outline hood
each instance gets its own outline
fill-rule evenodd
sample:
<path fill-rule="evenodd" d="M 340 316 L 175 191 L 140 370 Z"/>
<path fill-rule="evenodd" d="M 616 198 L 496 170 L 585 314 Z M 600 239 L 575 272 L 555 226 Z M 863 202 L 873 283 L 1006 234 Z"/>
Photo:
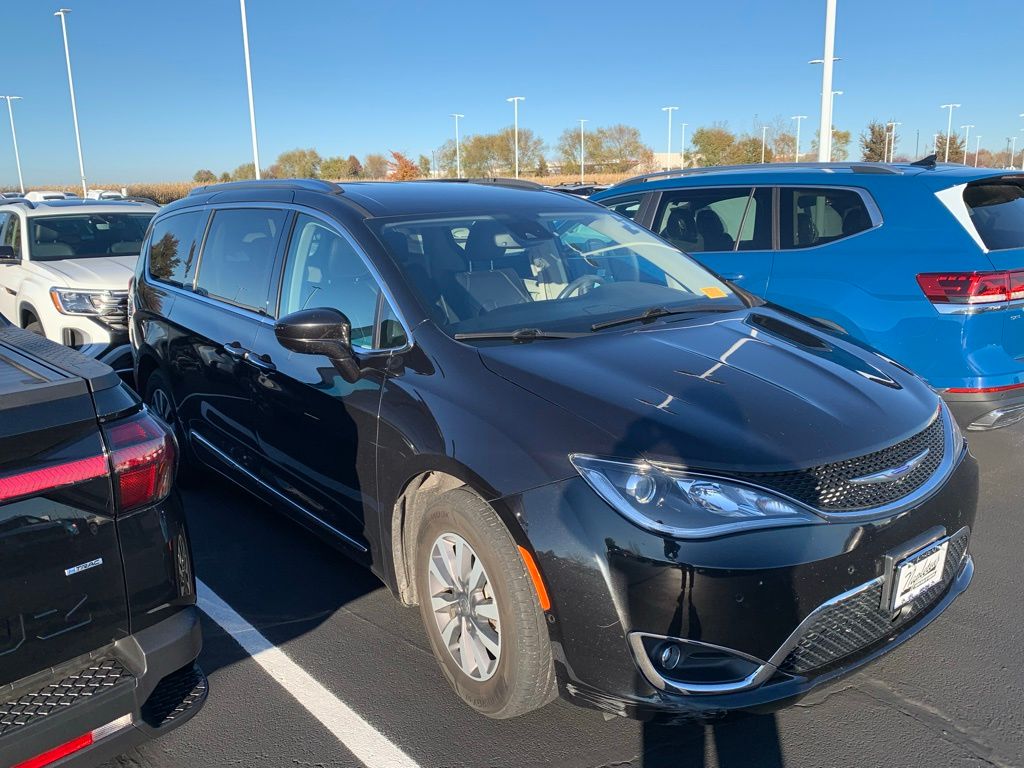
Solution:
<path fill-rule="evenodd" d="M 54 261 L 30 262 L 40 273 L 49 276 L 55 276 L 64 283 L 62 287 L 77 288 L 90 288 L 114 290 L 127 290 L 129 280 L 134 273 L 138 255 L 126 255 L 124 256 L 94 257 L 75 259 L 66 259 Z"/>
<path fill-rule="evenodd" d="M 814 466 L 870 453 L 911 436 L 925 427 L 940 405 L 937 395 L 921 380 L 888 360 L 773 310 L 763 307 L 629 331 L 602 333 L 568 340 L 544 340 L 479 348 L 484 364 L 497 374 L 599 426 L 613 436 L 615 457 L 640 458 L 712 470 L 774 472 Z M 581 444 L 572 450 L 596 450 Z"/>

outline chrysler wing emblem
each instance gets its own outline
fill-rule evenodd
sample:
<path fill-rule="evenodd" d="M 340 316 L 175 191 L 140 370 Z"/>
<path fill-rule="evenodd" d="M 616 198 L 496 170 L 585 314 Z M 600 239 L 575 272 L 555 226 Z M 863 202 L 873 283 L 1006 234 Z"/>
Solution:
<path fill-rule="evenodd" d="M 891 482 L 904 478 L 920 466 L 931 450 L 927 448 L 901 465 L 875 473 L 851 479 L 848 482 L 854 485 L 870 485 Z"/>

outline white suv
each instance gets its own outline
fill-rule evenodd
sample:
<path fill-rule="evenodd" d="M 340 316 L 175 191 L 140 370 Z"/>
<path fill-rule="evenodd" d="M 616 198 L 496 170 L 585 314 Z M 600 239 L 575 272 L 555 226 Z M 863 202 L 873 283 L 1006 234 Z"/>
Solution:
<path fill-rule="evenodd" d="M 127 345 L 127 291 L 150 219 L 159 209 L 147 203 L 69 199 L 37 201 L 26 199 L 0 200 L 0 313 L 13 323 L 104 360 L 117 370 L 131 368 L 130 349 Z"/>

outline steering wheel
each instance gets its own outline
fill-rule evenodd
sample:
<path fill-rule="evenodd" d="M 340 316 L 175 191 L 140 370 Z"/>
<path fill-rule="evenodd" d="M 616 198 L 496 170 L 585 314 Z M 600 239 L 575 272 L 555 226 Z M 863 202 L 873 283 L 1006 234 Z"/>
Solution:
<path fill-rule="evenodd" d="M 604 278 L 594 275 L 585 275 L 574 280 L 563 289 L 556 298 L 561 299 L 566 298 L 576 293 L 581 291 L 585 288 L 589 289 L 601 285 L 605 282 Z"/>

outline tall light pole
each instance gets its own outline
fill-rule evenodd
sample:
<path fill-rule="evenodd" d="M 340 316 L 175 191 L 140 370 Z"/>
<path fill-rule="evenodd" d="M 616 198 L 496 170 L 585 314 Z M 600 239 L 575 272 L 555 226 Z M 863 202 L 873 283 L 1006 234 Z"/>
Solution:
<path fill-rule="evenodd" d="M 889 135 L 888 148 L 889 152 L 886 161 L 892 163 L 894 159 L 895 144 L 897 139 L 896 128 L 903 124 L 898 121 L 890 121 L 888 124 L 890 130 Z"/>
<path fill-rule="evenodd" d="M 831 95 L 830 106 L 830 121 L 834 114 L 834 109 L 835 97 L 838 95 L 842 95 L 845 93 L 841 90 L 833 90 Z M 832 141 L 834 126 L 830 124 L 829 131 L 829 155 L 826 161 L 831 162 L 833 158 L 831 153 Z"/>
<path fill-rule="evenodd" d="M 457 178 L 462 178 L 461 165 L 461 155 L 459 129 L 459 119 L 464 118 L 464 115 L 459 113 L 452 113 L 450 116 L 454 118 L 455 130 L 455 137 L 456 159 L 457 165 L 456 174 Z"/>
<path fill-rule="evenodd" d="M 949 162 L 949 147 L 951 135 L 953 109 L 961 107 L 960 104 L 949 103 L 951 104 L 941 105 L 940 108 L 949 110 L 944 158 L 944 162 Z"/>
<path fill-rule="evenodd" d="M 84 198 L 88 194 L 80 136 L 75 92 L 70 57 L 66 21 L 66 14 L 71 12 L 69 8 L 62 8 L 53 14 L 60 18 L 62 29 L 70 94 L 76 142 L 80 171 L 80 177 Z"/>
<path fill-rule="evenodd" d="M 1009 156 L 1009 161 L 1008 166 L 1010 170 L 1015 168 L 1016 145 L 1017 137 L 1015 134 L 1012 138 L 1012 142 L 1010 151 Z"/>
<path fill-rule="evenodd" d="M 519 101 L 525 100 L 525 97 L 517 96 L 506 99 L 507 102 L 511 102 L 514 106 L 514 158 L 515 178 L 519 179 L 519 152 L 518 129 L 518 105 Z"/>
<path fill-rule="evenodd" d="M 938 138 L 941 134 L 936 132 L 933 136 L 933 145 L 932 154 L 937 154 L 937 144 Z"/>
<path fill-rule="evenodd" d="M 980 143 L 981 135 L 976 135 L 976 149 L 975 156 L 974 167 L 978 167 L 980 152 Z"/>
<path fill-rule="evenodd" d="M 668 120 L 668 132 L 666 156 L 666 170 L 669 170 L 671 165 L 672 124 L 672 112 L 678 110 L 678 106 L 667 106 L 662 108 L 662 111 L 667 112 Z"/>
<path fill-rule="evenodd" d="M 960 130 L 964 131 L 964 139 L 965 143 L 963 161 L 963 165 L 967 164 L 968 151 L 969 133 L 972 128 L 977 127 L 973 124 L 959 126 Z"/>
<path fill-rule="evenodd" d="M 822 60 L 823 71 L 822 78 L 819 135 L 818 162 L 826 162 L 831 159 L 832 139 L 832 123 L 833 69 L 834 61 L 836 10 L 837 0 L 826 0 L 826 8 L 824 38 L 824 48 Z"/>
<path fill-rule="evenodd" d="M 251 135 L 254 163 L 254 175 L 257 180 L 261 179 L 261 169 L 259 157 L 252 82 L 249 43 L 247 24 L 246 4 L 245 0 L 240 0 L 240 6 L 243 42 L 250 119 Z"/>
<path fill-rule="evenodd" d="M 2 98 L 7 100 L 15 157 L 19 183 L 19 188 L 22 195 L 26 194 L 23 181 L 21 165 L 13 114 L 12 103 L 13 100 L 19 100 L 23 97 L 17 96 L 0 96 Z"/>
<path fill-rule="evenodd" d="M 584 125 L 587 120 L 585 119 L 579 119 L 580 127 L 580 184 L 584 184 L 584 169 L 585 159 L 584 136 Z"/>
<path fill-rule="evenodd" d="M 683 122 L 681 126 L 680 160 L 680 168 L 685 167 L 685 156 L 686 130 L 688 123 Z"/>
<path fill-rule="evenodd" d="M 762 128 L 761 156 L 761 164 L 765 164 L 766 154 L 766 135 L 768 127 L 766 124 Z"/>
<path fill-rule="evenodd" d="M 1024 150 L 1022 150 L 1022 170 L 1024 170 Z M 1021 132 L 1024 132 L 1024 128 L 1021 129 Z M 1011 166 L 1012 168 L 1012 164 L 1011 162 Z"/>
<path fill-rule="evenodd" d="M 800 133 L 802 120 L 807 119 L 807 115 L 796 115 L 791 117 L 791 119 L 795 120 L 797 125 L 796 130 L 795 162 L 800 162 Z"/>

